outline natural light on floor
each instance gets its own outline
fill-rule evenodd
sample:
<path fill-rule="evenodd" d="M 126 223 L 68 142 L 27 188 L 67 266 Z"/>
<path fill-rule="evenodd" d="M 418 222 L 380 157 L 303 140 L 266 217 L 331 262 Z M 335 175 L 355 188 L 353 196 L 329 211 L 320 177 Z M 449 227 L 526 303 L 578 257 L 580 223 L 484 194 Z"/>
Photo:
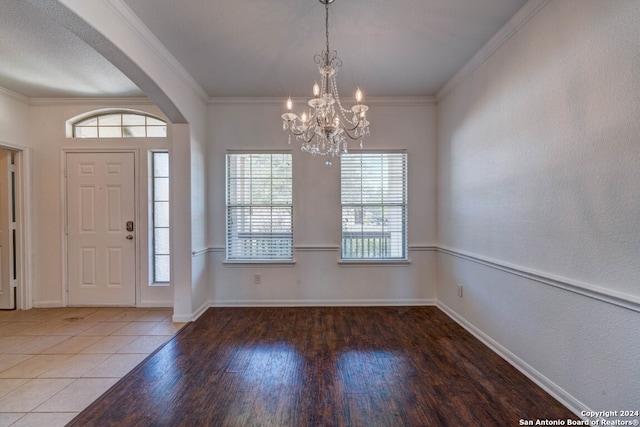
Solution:
<path fill-rule="evenodd" d="M 35 309 L 23 311 L 0 311 L 0 426 L 43 426 L 50 427 L 63 426 L 160 346 L 172 337 L 184 324 L 171 322 L 172 309 L 100 308 L 61 308 L 57 309 Z"/>

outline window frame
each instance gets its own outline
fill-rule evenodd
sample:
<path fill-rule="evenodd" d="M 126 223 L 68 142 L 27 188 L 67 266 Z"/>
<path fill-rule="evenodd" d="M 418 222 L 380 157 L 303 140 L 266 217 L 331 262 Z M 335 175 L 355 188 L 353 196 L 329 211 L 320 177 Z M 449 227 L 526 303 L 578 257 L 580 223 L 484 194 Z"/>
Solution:
<path fill-rule="evenodd" d="M 294 255 L 294 234 L 293 225 L 294 217 L 293 194 L 293 157 L 292 150 L 226 150 L 225 155 L 225 259 L 224 264 L 281 264 L 286 265 L 295 264 Z M 254 257 L 248 256 L 230 256 L 230 239 L 232 231 L 230 229 L 230 208 L 244 207 L 253 206 L 265 208 L 281 207 L 288 208 L 290 212 L 290 231 L 288 234 L 290 252 L 288 257 L 277 257 L 273 258 L 258 256 Z M 230 203 L 230 158 L 235 155 L 289 155 L 289 176 L 283 179 L 289 179 L 290 183 L 289 187 L 291 191 L 288 204 L 238 204 Z"/>
<path fill-rule="evenodd" d="M 410 264 L 409 255 L 408 232 L 409 225 L 408 214 L 409 210 L 408 205 L 408 157 L 406 149 L 398 150 L 374 150 L 351 150 L 347 153 L 341 156 L 340 171 L 340 216 L 341 220 L 340 229 L 340 243 L 339 247 L 340 255 L 339 264 L 347 265 L 352 264 L 360 264 L 401 265 Z M 402 203 L 354 203 L 345 203 L 343 199 L 343 192 L 345 184 L 344 171 L 342 159 L 349 156 L 361 156 L 369 154 L 374 155 L 396 154 L 401 155 L 403 173 L 400 184 L 402 185 Z M 400 249 L 402 255 L 398 256 L 377 257 L 373 256 L 351 257 L 345 257 L 345 228 L 344 230 L 345 219 L 344 215 L 345 207 L 378 207 L 382 209 L 393 206 L 401 208 L 401 229 L 400 234 L 402 245 Z M 364 233 L 363 229 L 360 233 Z M 385 236 L 377 236 L 382 238 Z"/>
<path fill-rule="evenodd" d="M 71 123 L 71 137 L 74 139 L 112 139 L 135 138 L 166 138 L 168 135 L 168 125 L 166 121 L 151 114 L 142 112 L 125 110 L 109 110 L 107 111 L 102 111 L 82 117 Z M 124 115 L 144 118 L 144 124 L 125 124 Z M 99 119 L 117 115 L 121 116 L 120 117 L 119 123 L 101 125 Z M 126 127 L 144 128 L 144 135 L 124 135 Z M 91 128 L 96 130 L 95 136 L 78 136 L 78 128 Z M 100 129 L 119 129 L 119 135 L 108 135 L 100 136 Z M 149 128 L 164 128 L 164 135 L 149 135 Z M 92 119 L 96 120 L 95 125 L 81 125 Z M 160 124 L 149 124 L 149 120 L 154 120 Z"/>
<path fill-rule="evenodd" d="M 154 149 L 149 151 L 149 233 L 149 248 L 150 254 L 149 259 L 150 263 L 149 270 L 151 286 L 169 286 L 171 283 L 171 257 L 170 236 L 171 224 L 170 219 L 171 211 L 171 192 L 170 194 L 171 172 L 170 166 L 171 158 L 170 151 L 166 149 Z M 168 280 L 158 280 L 156 272 L 156 241 L 157 237 L 156 233 L 156 229 L 167 229 L 169 232 L 169 244 L 168 253 L 159 256 L 169 256 L 169 276 Z M 168 205 L 168 221 L 169 225 L 165 227 L 156 227 L 156 202 L 166 202 Z M 167 176 L 157 176 L 155 172 L 156 154 L 166 154 L 168 163 Z M 167 200 L 156 200 L 156 178 L 166 178 L 168 182 L 167 196 Z"/>

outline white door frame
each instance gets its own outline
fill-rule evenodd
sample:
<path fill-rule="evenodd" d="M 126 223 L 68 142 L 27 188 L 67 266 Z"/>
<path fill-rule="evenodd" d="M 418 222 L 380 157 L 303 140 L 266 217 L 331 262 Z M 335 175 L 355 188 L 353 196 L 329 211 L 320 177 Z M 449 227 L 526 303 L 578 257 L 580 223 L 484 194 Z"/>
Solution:
<path fill-rule="evenodd" d="M 30 180 L 31 156 L 31 149 L 19 146 L 0 141 L 0 147 L 4 149 L 10 150 L 15 153 L 14 164 L 15 190 L 16 225 L 17 226 L 16 241 L 14 249 L 16 258 L 16 305 L 15 309 L 24 311 L 33 307 L 31 282 L 32 266 L 29 262 L 31 258 L 27 256 L 32 250 L 30 237 L 31 219 L 30 211 L 31 206 L 29 197 L 31 188 Z"/>
<path fill-rule="evenodd" d="M 135 273 L 135 304 L 137 307 L 140 303 L 140 286 L 141 276 L 140 272 L 141 258 L 141 242 L 146 239 L 146 233 L 139 227 L 140 221 L 140 172 L 139 161 L 140 157 L 138 148 L 67 148 L 62 150 L 61 155 L 62 174 L 61 175 L 61 205 L 63 209 L 63 214 L 61 220 L 62 245 L 61 249 L 62 259 L 62 274 L 63 294 L 62 296 L 63 306 L 68 307 L 68 295 L 69 289 L 68 276 L 68 245 L 67 222 L 68 213 L 66 172 L 67 168 L 67 154 L 72 153 L 89 154 L 112 153 L 133 153 L 134 159 L 134 222 L 136 225 L 136 237 L 134 241 L 136 262 Z"/>

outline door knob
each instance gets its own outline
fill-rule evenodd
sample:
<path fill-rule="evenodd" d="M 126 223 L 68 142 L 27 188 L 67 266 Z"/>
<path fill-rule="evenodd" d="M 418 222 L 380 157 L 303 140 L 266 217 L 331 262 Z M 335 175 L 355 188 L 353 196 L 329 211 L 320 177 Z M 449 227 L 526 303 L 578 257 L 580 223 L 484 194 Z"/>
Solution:
<path fill-rule="evenodd" d="M 126 239 L 131 240 L 135 237 L 131 234 L 130 234 L 126 236 Z"/>

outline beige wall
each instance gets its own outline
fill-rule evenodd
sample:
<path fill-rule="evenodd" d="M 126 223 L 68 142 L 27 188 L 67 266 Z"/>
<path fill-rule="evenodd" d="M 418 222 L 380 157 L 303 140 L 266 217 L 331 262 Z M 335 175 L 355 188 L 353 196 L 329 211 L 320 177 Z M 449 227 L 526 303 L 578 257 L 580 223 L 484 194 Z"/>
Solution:
<path fill-rule="evenodd" d="M 0 88 L 0 143 L 4 145 L 27 147 L 29 146 L 29 108 L 28 99 L 22 97 Z"/>
<path fill-rule="evenodd" d="M 640 320 L 640 192 L 640 150 L 637 139 L 640 134 L 640 56 L 640 2 L 627 0 L 557 0 L 551 1 L 438 104 L 438 214 L 439 244 L 448 251 L 440 254 L 439 302 L 555 393 L 572 408 L 601 409 L 636 406 L 640 390 Z M 464 297 L 457 297 L 457 284 L 464 284 Z"/>
<path fill-rule="evenodd" d="M 138 284 L 137 297 L 138 304 L 142 306 L 173 306 L 173 287 L 150 287 L 148 272 L 148 236 L 146 232 L 148 228 L 148 180 L 147 156 L 150 149 L 170 149 L 172 138 L 82 139 L 67 138 L 65 126 L 66 121 L 80 114 L 107 107 L 114 107 L 108 103 L 98 104 L 85 104 L 77 100 L 64 105 L 36 105 L 31 107 L 30 122 L 30 138 L 32 146 L 32 183 L 31 194 L 33 250 L 32 264 L 33 268 L 32 283 L 33 304 L 37 307 L 61 306 L 65 305 L 63 259 L 64 237 L 63 230 L 65 206 L 63 206 L 64 194 L 63 168 L 65 150 L 128 149 L 137 148 L 136 161 L 139 193 L 137 238 L 139 250 L 140 283 Z M 123 107 L 162 116 L 161 112 L 154 106 L 148 103 L 125 105 Z"/>
<path fill-rule="evenodd" d="M 209 155 L 207 163 L 209 170 L 209 229 L 207 251 L 199 256 L 208 258 L 211 279 L 210 300 L 212 304 L 342 304 L 389 303 L 419 304 L 434 301 L 436 273 L 434 246 L 436 242 L 436 199 L 435 105 L 424 100 L 416 101 L 399 101 L 371 102 L 370 118 L 372 136 L 364 141 L 366 149 L 406 149 L 408 154 L 409 243 L 411 264 L 403 266 L 342 266 L 338 265 L 341 227 L 340 202 L 339 161 L 331 167 L 324 166 L 324 159 L 300 152 L 294 140 L 290 147 L 287 143 L 287 133 L 283 132 L 280 117 L 285 104 L 277 103 L 231 101 L 212 104 L 209 108 Z M 225 265 L 225 152 L 229 149 L 291 149 L 293 154 L 294 232 L 295 266 Z M 253 285 L 253 276 L 256 272 L 262 275 L 261 285 Z"/>

